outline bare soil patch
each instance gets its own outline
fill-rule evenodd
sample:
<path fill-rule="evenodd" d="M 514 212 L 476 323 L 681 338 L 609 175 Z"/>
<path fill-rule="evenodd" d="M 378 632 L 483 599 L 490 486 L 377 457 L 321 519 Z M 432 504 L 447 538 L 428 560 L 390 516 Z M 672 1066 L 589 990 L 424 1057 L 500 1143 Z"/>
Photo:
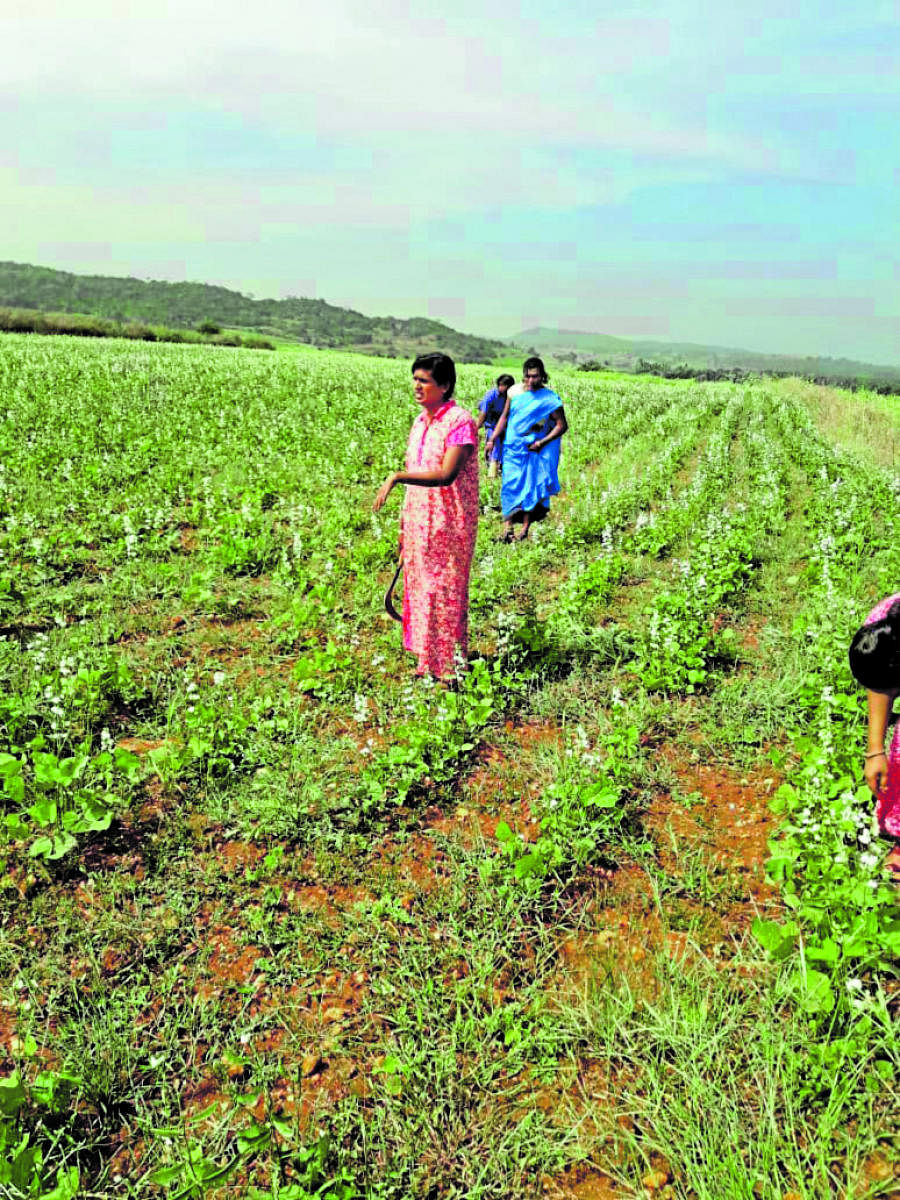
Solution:
<path fill-rule="evenodd" d="M 739 773 L 723 766 L 684 762 L 678 751 L 664 747 L 662 751 L 670 762 L 685 795 L 698 798 L 688 809 L 665 795 L 645 818 L 645 824 L 659 836 L 669 827 L 678 838 L 689 843 L 701 843 L 708 848 L 712 864 L 724 870 L 737 872 L 750 900 L 761 906 L 777 902 L 778 890 L 765 879 L 765 863 L 769 856 L 768 841 L 776 829 L 776 820 L 769 808 L 769 802 L 781 781 L 775 773 L 755 771 Z M 678 875 L 680 865 L 676 850 L 666 848 L 666 837 L 660 836 L 661 856 L 664 866 Z"/>

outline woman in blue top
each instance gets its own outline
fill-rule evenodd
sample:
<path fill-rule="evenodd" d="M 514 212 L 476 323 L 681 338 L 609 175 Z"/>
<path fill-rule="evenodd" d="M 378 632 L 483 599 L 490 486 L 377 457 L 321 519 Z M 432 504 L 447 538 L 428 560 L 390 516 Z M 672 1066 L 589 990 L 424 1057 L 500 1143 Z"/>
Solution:
<path fill-rule="evenodd" d="M 488 478 L 496 479 L 503 456 L 503 440 L 494 438 L 496 425 L 504 411 L 509 388 L 515 383 L 513 375 L 504 374 L 496 379 L 496 386 L 486 393 L 479 404 L 479 414 L 476 420 L 476 428 L 480 429 L 483 425 L 485 429 L 485 457 L 488 464 Z"/>
<path fill-rule="evenodd" d="M 550 382 L 541 358 L 533 357 L 523 363 L 523 387 L 510 389 L 503 413 L 487 446 L 488 452 L 505 432 L 501 500 L 504 523 L 502 541 L 512 541 L 512 521 L 521 518 L 522 527 L 517 540 L 527 539 L 532 520 L 543 518 L 549 509 L 550 497 L 560 491 L 558 468 L 560 452 L 560 439 L 567 431 L 568 425 L 560 397 L 545 385 Z"/>

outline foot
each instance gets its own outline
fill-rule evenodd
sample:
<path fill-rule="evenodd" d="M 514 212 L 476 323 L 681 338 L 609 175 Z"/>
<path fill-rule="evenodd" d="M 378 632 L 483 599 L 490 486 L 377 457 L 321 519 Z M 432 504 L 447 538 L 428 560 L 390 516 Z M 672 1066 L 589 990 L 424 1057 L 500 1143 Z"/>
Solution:
<path fill-rule="evenodd" d="M 523 525 L 520 531 L 516 536 L 516 540 L 523 541 L 527 539 L 529 535 L 529 525 Z"/>
<path fill-rule="evenodd" d="M 513 533 L 510 525 L 504 525 L 503 529 L 500 535 L 498 536 L 497 541 L 503 543 L 510 543 L 513 539 Z"/>

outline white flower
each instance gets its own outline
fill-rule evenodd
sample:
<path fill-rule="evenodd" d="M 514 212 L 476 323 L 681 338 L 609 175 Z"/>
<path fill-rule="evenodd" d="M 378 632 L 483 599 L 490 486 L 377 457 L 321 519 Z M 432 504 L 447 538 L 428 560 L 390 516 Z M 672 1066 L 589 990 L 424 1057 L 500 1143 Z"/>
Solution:
<path fill-rule="evenodd" d="M 220 670 L 213 673 L 213 682 L 214 686 L 221 686 L 224 682 L 226 678 L 225 672 Z"/>

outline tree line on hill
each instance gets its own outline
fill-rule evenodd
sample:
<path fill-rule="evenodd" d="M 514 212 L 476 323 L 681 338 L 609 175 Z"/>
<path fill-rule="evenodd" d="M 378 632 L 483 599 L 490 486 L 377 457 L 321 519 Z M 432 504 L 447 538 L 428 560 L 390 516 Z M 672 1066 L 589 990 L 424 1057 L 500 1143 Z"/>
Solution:
<path fill-rule="evenodd" d="M 227 288 L 202 283 L 153 281 L 122 277 L 81 275 L 25 264 L 0 261 L 0 305 L 57 314 L 85 314 L 130 327 L 139 324 L 152 328 L 159 326 L 181 329 L 197 329 L 206 320 L 230 329 L 327 348 L 339 348 L 389 356 L 412 354 L 437 346 L 461 362 L 490 362 L 506 350 L 502 343 L 461 333 L 437 321 L 424 318 L 371 317 L 315 299 L 292 297 L 283 300 L 257 299 Z"/>
<path fill-rule="evenodd" d="M 159 325 L 152 326 L 137 322 L 121 322 L 83 314 L 43 312 L 35 310 L 0 307 L 0 332 L 55 334 L 101 338 L 116 337 L 152 342 L 186 343 L 272 350 L 276 347 L 270 340 L 254 335 L 248 336 L 224 331 L 214 322 L 202 322 L 197 330 L 181 330 Z"/>
<path fill-rule="evenodd" d="M 863 376 L 839 376 L 798 371 L 767 369 L 750 369 L 738 366 L 717 368 L 711 367 L 693 367 L 685 363 L 676 364 L 657 362 L 639 358 L 633 369 L 635 374 L 648 374 L 667 379 L 690 379 L 698 381 L 725 381 L 740 383 L 752 377 L 785 378 L 798 376 L 812 383 L 854 391 L 863 389 L 883 395 L 900 395 L 900 379 L 870 378 Z M 577 365 L 580 371 L 602 371 L 611 369 L 609 360 L 588 359 Z"/>
<path fill-rule="evenodd" d="M 594 368 L 639 373 L 641 361 L 653 364 L 655 373 L 671 372 L 671 378 L 743 378 L 730 373 L 737 371 L 757 375 L 780 377 L 799 377 L 838 386 L 861 386 L 873 388 L 889 385 L 885 390 L 891 393 L 900 382 L 900 366 L 870 363 L 841 357 L 777 354 L 696 343 L 659 342 L 647 339 L 626 339 L 574 331 L 562 331 L 540 327 L 524 331 L 514 339 L 520 344 L 536 344 L 558 359 L 576 366 L 593 363 Z M 695 376 L 689 375 L 690 370 L 700 372 Z"/>

